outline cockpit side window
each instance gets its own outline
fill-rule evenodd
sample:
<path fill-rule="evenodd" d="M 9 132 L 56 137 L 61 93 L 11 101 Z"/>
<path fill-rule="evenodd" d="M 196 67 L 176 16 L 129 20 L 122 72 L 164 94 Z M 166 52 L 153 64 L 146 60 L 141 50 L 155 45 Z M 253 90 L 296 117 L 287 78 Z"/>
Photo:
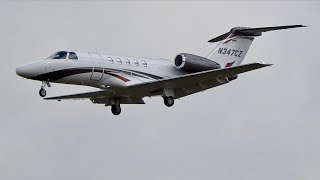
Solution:
<path fill-rule="evenodd" d="M 53 59 L 66 59 L 68 53 L 65 51 L 61 51 L 56 53 L 49 58 Z"/>
<path fill-rule="evenodd" d="M 78 60 L 78 55 L 77 57 L 76 53 L 72 52 L 69 52 L 69 58 L 68 59 L 74 60 Z"/>

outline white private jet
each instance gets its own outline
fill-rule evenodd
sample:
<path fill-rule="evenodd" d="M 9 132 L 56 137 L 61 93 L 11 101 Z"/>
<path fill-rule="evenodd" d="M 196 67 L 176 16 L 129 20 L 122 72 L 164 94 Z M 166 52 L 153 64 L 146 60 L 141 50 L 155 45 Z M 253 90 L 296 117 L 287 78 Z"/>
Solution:
<path fill-rule="evenodd" d="M 301 27 L 306 27 L 302 25 L 292 25 L 288 26 L 266 27 L 258 28 L 236 27 L 226 33 L 208 41 L 209 43 L 220 42 L 206 57 L 201 57 L 196 55 L 185 53 L 181 53 L 176 56 L 174 62 L 162 59 L 137 58 L 133 57 L 112 55 L 98 53 L 61 51 L 54 54 L 46 59 L 42 60 L 16 68 L 16 74 L 28 79 L 42 81 L 42 85 L 39 93 L 41 97 L 45 97 L 46 93 L 45 86 L 50 87 L 50 83 L 58 83 L 91 86 L 99 89 L 99 91 L 45 98 L 43 99 L 50 100 L 79 99 L 89 99 L 96 104 L 103 104 L 106 106 L 111 106 L 111 110 L 114 115 L 119 115 L 121 112 L 120 104 L 144 104 L 143 98 L 147 96 L 163 96 L 165 106 L 171 107 L 174 103 L 174 100 L 191 94 L 228 83 L 237 78 L 239 74 L 269 66 L 272 64 L 255 63 L 240 65 L 244 58 L 254 38 L 262 35 L 262 32 Z"/>

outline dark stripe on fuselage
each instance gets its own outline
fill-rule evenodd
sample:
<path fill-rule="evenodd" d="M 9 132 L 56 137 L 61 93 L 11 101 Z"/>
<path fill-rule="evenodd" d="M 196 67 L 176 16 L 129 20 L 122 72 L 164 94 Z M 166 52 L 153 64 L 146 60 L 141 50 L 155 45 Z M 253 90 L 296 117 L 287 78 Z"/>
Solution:
<path fill-rule="evenodd" d="M 150 77 L 146 77 L 136 73 L 134 73 L 128 70 L 114 69 L 105 68 L 104 70 L 107 71 L 105 70 L 114 71 L 118 73 L 120 72 L 128 75 L 131 75 L 144 78 L 150 79 Z M 102 67 L 101 70 L 103 70 Z"/>
<path fill-rule="evenodd" d="M 164 78 L 156 75 L 155 75 L 143 72 L 133 70 L 129 70 L 133 72 L 139 73 L 152 78 L 158 80 L 158 79 L 162 79 Z"/>
<path fill-rule="evenodd" d="M 32 78 L 31 79 L 42 81 L 48 81 L 52 82 L 70 76 L 85 73 L 92 73 L 92 68 L 90 67 L 86 67 L 84 68 L 77 68 L 65 69 L 51 72 L 39 75 Z M 163 79 L 162 77 L 154 75 L 147 73 L 137 71 L 127 70 L 128 69 L 123 70 L 106 68 L 104 70 L 105 75 L 106 74 L 108 74 L 118 78 L 126 82 L 129 81 L 128 79 L 118 75 L 111 73 L 124 73 L 128 75 L 138 76 L 139 77 L 146 78 L 150 77 L 154 79 Z M 103 73 L 103 68 L 94 68 L 94 72 Z M 146 76 L 139 75 L 142 74 Z"/>
<path fill-rule="evenodd" d="M 51 72 L 39 75 L 32 78 L 31 79 L 43 81 L 47 81 L 52 82 L 69 76 L 78 74 L 87 73 L 92 73 L 92 67 L 91 69 L 87 68 L 76 68 L 72 69 L 65 69 Z"/>
<path fill-rule="evenodd" d="M 107 70 L 113 71 L 120 72 L 130 75 L 132 75 L 144 78 L 150 79 L 150 78 L 158 80 L 159 79 L 163 79 L 163 77 L 158 76 L 151 74 L 143 72 L 133 70 L 125 69 L 116 69 L 104 68 L 105 72 Z M 103 72 L 103 68 L 97 67 L 99 68 L 94 68 L 94 71 L 97 72 L 101 72 L 101 73 Z M 142 76 L 143 75 L 145 76 Z"/>
<path fill-rule="evenodd" d="M 130 80 L 124 77 L 119 75 L 106 72 L 103 73 L 110 75 L 123 81 L 126 82 L 130 81 Z"/>

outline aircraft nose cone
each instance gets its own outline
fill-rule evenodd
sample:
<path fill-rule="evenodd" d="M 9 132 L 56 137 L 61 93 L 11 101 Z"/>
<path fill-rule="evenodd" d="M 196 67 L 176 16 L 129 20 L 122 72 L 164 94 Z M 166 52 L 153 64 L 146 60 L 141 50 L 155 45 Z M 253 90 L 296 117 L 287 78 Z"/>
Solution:
<path fill-rule="evenodd" d="M 30 70 L 30 68 L 29 67 L 25 65 L 26 66 L 23 66 L 16 68 L 16 74 L 22 77 L 27 78 L 31 78 L 32 76 Z"/>

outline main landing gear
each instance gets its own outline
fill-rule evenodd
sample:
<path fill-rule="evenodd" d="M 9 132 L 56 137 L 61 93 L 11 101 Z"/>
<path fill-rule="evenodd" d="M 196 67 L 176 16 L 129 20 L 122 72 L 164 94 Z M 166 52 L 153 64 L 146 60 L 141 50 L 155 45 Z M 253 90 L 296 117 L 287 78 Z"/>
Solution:
<path fill-rule="evenodd" d="M 46 92 L 45 88 L 46 86 L 51 87 L 50 83 L 46 81 L 43 81 L 42 84 L 40 91 L 39 89 L 39 94 L 41 97 L 45 97 L 46 96 Z"/>
<path fill-rule="evenodd" d="M 164 104 L 168 107 L 170 107 L 174 105 L 174 98 L 171 96 L 167 97 L 163 97 L 164 101 Z"/>
<path fill-rule="evenodd" d="M 111 105 L 111 111 L 113 114 L 114 115 L 120 115 L 121 111 L 121 106 L 120 108 L 119 100 L 117 99 L 113 102 L 116 104 Z M 171 96 L 167 96 L 169 97 L 163 97 L 164 101 L 164 104 L 168 107 L 170 107 L 174 105 L 174 98 Z M 106 106 L 108 106 L 107 103 Z"/>
<path fill-rule="evenodd" d="M 119 115 L 121 112 L 120 101 L 120 97 L 115 97 L 112 99 L 111 112 L 115 115 Z M 107 104 L 106 105 L 107 107 Z"/>
<path fill-rule="evenodd" d="M 121 109 L 120 104 L 115 104 L 111 106 L 111 112 L 115 115 L 119 115 L 121 113 Z"/>

